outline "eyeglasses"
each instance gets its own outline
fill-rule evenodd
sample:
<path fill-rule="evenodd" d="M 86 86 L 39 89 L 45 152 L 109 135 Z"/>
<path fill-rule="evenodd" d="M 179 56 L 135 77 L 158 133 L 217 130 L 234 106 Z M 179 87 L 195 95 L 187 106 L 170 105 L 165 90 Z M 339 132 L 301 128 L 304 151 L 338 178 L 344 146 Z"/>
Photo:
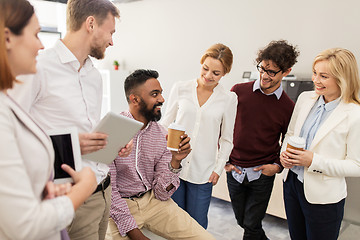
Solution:
<path fill-rule="evenodd" d="M 268 76 L 273 77 L 275 77 L 280 71 L 281 73 L 281 70 L 277 71 L 269 70 L 265 70 L 260 64 L 260 62 L 257 66 L 257 70 L 262 74 L 266 72 Z"/>

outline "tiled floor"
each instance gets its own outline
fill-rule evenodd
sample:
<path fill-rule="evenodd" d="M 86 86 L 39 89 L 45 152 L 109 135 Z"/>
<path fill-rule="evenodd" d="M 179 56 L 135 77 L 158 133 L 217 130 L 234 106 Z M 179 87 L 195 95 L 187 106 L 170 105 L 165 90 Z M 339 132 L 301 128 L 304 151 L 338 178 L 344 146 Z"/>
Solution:
<path fill-rule="evenodd" d="M 215 198 L 212 198 L 210 205 L 209 214 L 208 216 L 209 220 L 208 231 L 218 240 L 241 240 L 243 235 L 243 229 L 237 225 L 230 202 L 229 202 Z M 269 215 L 267 215 L 263 221 L 263 227 L 265 231 L 268 238 L 272 240 L 288 240 L 290 239 L 287 227 L 287 222 L 286 220 Z M 356 240 L 360 239 L 360 227 L 358 226 L 350 225 L 342 234 L 339 238 L 339 240 Z"/>

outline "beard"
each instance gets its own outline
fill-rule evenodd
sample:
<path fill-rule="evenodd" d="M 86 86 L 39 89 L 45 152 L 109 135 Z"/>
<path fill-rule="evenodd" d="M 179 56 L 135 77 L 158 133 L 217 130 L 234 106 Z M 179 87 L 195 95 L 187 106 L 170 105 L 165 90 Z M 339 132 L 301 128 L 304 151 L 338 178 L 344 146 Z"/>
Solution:
<path fill-rule="evenodd" d="M 102 46 L 101 46 L 99 38 L 95 38 L 93 44 L 91 44 L 90 49 L 90 54 L 89 54 L 90 56 L 95 58 L 99 60 L 104 58 L 105 54 L 105 50 L 103 50 Z"/>
<path fill-rule="evenodd" d="M 143 100 L 142 98 L 141 100 L 140 104 L 140 108 L 139 112 L 149 121 L 154 121 L 156 122 L 160 120 L 161 118 L 161 111 L 158 111 L 157 113 L 156 108 L 158 106 L 162 106 L 162 103 L 158 103 L 154 105 L 152 109 L 149 110 L 147 107 L 147 106 Z"/>
<path fill-rule="evenodd" d="M 266 78 L 267 79 L 261 78 L 260 81 L 260 85 L 263 90 L 271 89 L 272 88 L 276 86 L 277 85 L 281 86 L 280 85 L 280 83 L 282 80 L 281 78 L 277 80 L 275 80 L 271 78 Z M 269 79 L 272 81 L 268 83 L 270 84 L 268 86 L 264 86 L 261 81 L 262 80 L 269 80 Z"/>
<path fill-rule="evenodd" d="M 90 56 L 95 58 L 99 60 L 104 58 L 104 53 L 101 48 L 102 47 L 92 46 L 91 46 L 90 50 L 90 54 L 89 54 Z"/>

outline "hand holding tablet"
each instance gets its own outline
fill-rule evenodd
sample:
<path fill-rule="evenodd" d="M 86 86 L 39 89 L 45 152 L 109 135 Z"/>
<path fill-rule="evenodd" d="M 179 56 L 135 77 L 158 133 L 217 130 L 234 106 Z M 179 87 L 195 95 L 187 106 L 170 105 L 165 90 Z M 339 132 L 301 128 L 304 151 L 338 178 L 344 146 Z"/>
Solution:
<path fill-rule="evenodd" d="M 105 116 L 98 124 L 94 129 L 93 132 L 104 133 L 108 135 L 107 142 L 105 148 L 99 150 L 88 154 L 82 155 L 83 158 L 89 160 L 107 164 L 111 164 L 118 155 L 120 150 L 128 144 L 134 136 L 141 128 L 143 125 L 143 123 L 138 121 L 112 112 L 108 112 Z M 128 146 L 128 148 L 123 151 L 128 151 L 132 149 L 132 146 Z"/>

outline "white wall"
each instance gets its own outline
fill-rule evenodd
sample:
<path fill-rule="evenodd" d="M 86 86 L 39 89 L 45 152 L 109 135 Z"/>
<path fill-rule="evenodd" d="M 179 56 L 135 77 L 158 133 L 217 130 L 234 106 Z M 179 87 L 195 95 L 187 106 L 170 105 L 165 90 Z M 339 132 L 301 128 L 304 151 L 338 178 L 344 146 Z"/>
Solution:
<path fill-rule="evenodd" d="M 62 33 L 62 37 L 65 35 L 66 31 L 66 5 L 61 3 L 44 1 L 42 0 L 29 0 L 29 2 L 33 5 L 41 27 L 50 27 L 57 28 L 58 31 Z"/>
<path fill-rule="evenodd" d="M 117 24 L 117 30 L 114 36 L 114 46 L 108 48 L 105 59 L 99 65 L 105 68 L 110 68 L 114 59 L 118 60 L 125 65 L 125 69 L 130 71 L 139 68 L 151 68 L 159 71 L 165 98 L 174 82 L 198 77 L 200 68 L 199 60 L 205 50 L 211 45 L 218 42 L 224 43 L 232 49 L 234 56 L 233 71 L 221 81 L 229 88 L 235 83 L 240 81 L 243 71 L 255 71 L 254 61 L 257 51 L 271 40 L 286 39 L 291 43 L 298 46 L 301 52 L 298 63 L 294 66 L 293 71 L 298 77 L 311 77 L 311 66 L 313 58 L 322 50 L 332 47 L 344 47 L 352 51 L 360 62 L 359 44 L 360 40 L 359 26 L 360 20 L 360 1 L 354 0 L 272 0 L 170 0 L 144 0 L 117 5 L 120 10 L 121 19 Z"/>
<path fill-rule="evenodd" d="M 360 40 L 360 13 L 360 1 L 355 0 L 257 0 L 143 0 L 130 3 L 117 4 L 121 17 L 117 24 L 114 36 L 114 46 L 107 49 L 105 60 L 95 62 L 100 68 L 111 69 L 113 60 L 117 60 L 122 64 L 121 68 L 125 73 L 140 68 L 149 68 L 159 71 L 164 93 L 166 100 L 171 87 L 174 82 L 198 77 L 200 69 L 199 61 L 204 51 L 211 45 L 218 42 L 224 43 L 232 49 L 234 56 L 233 71 L 221 81 L 228 88 L 240 81 L 243 71 L 255 71 L 254 61 L 258 50 L 266 45 L 272 40 L 285 39 L 297 46 L 301 52 L 298 62 L 293 69 L 293 73 L 301 78 L 310 76 L 312 60 L 322 50 L 332 47 L 343 47 L 352 51 L 360 62 L 359 44 Z M 65 26 L 65 5 L 34 0 L 30 0 L 35 5 L 41 25 L 57 25 L 62 32 Z M 112 96 L 114 106 L 119 102 L 125 107 L 124 96 Z M 113 85 L 117 87 L 121 86 L 123 79 L 112 79 Z"/>

